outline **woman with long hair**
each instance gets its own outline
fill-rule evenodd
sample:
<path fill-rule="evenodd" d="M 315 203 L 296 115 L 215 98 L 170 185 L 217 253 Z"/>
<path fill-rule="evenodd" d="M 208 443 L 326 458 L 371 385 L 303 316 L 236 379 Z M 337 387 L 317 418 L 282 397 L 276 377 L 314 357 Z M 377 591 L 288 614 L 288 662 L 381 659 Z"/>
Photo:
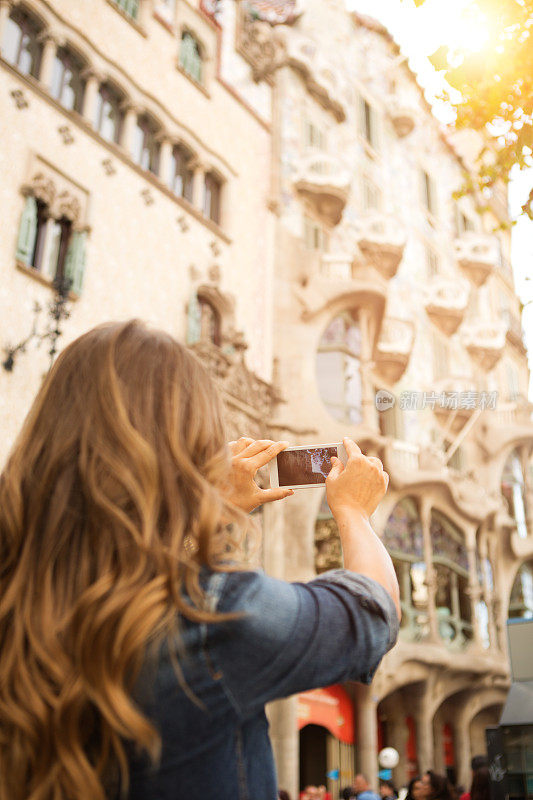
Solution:
<path fill-rule="evenodd" d="M 454 792 L 448 778 L 444 775 L 439 774 L 429 769 L 422 777 L 422 783 L 425 789 L 425 797 L 429 800 L 456 800 Z"/>
<path fill-rule="evenodd" d="M 491 795 L 490 786 L 490 775 L 488 766 L 483 766 L 474 771 L 470 792 L 470 800 L 490 800 Z"/>
<path fill-rule="evenodd" d="M 263 704 L 277 697 L 350 678 L 369 681 L 385 651 L 393 645 L 398 631 L 398 589 L 389 557 L 367 521 L 386 490 L 387 477 L 377 460 L 366 459 L 351 440 L 344 440 L 350 456 L 345 467 L 337 459 L 328 479 L 328 500 L 339 525 L 347 566 L 304 585 L 278 581 L 246 566 L 242 541 L 250 527 L 247 513 L 262 503 L 289 496 L 289 489 L 259 489 L 254 473 L 285 447 L 287 443 L 244 439 L 227 446 L 221 401 L 211 378 L 193 355 L 168 335 L 133 321 L 104 324 L 80 337 L 62 352 L 39 392 L 0 479 L 0 800 L 103 800 L 107 798 L 186 800 L 244 798 L 252 785 L 257 800 L 273 800 L 278 793 Z"/>

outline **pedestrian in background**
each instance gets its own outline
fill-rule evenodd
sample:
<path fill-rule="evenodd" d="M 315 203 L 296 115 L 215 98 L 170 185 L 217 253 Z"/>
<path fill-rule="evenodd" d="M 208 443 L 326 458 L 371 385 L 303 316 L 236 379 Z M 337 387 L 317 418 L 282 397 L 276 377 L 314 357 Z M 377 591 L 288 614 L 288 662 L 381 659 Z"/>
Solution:
<path fill-rule="evenodd" d="M 383 800 L 397 800 L 398 796 L 398 793 L 392 781 L 390 780 L 381 780 L 379 787 L 379 793 L 382 799 Z"/>
<path fill-rule="evenodd" d="M 477 771 L 484 768 L 488 768 L 488 759 L 486 755 L 479 754 L 474 756 L 471 760 L 472 782 Z M 471 792 L 465 792 L 460 795 L 460 800 L 471 800 Z"/>
<path fill-rule="evenodd" d="M 417 777 L 412 778 L 408 785 L 407 792 L 405 796 L 404 800 L 423 800 L 425 793 L 425 789 L 424 785 L 420 776 L 415 776 Z"/>
<path fill-rule="evenodd" d="M 482 766 L 474 772 L 470 792 L 470 796 L 471 800 L 490 800 L 491 793 L 490 792 L 490 775 L 488 766 Z"/>
<path fill-rule="evenodd" d="M 424 797 L 428 800 L 456 800 L 455 794 L 447 777 L 436 773 L 429 769 L 422 777 L 422 784 L 424 788 Z"/>
<path fill-rule="evenodd" d="M 380 796 L 378 794 L 371 790 L 370 785 L 365 775 L 360 773 L 355 776 L 354 783 L 354 792 L 358 800 L 380 800 Z"/>

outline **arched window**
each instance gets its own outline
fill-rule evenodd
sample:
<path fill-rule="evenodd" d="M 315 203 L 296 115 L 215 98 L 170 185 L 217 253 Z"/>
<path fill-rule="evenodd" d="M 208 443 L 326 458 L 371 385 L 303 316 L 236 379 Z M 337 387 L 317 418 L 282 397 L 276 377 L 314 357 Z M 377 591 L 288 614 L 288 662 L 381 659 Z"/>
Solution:
<path fill-rule="evenodd" d="M 522 564 L 517 573 L 511 592 L 508 615 L 511 618 L 533 619 L 533 563 Z"/>
<path fill-rule="evenodd" d="M 520 456 L 518 450 L 513 450 L 509 456 L 505 464 L 502 476 L 501 490 L 508 504 L 509 511 L 516 523 L 518 535 L 522 538 L 526 538 L 528 534 L 526 518 L 526 497 L 524 476 Z"/>
<path fill-rule="evenodd" d="M 472 612 L 469 594 L 468 556 L 462 531 L 440 511 L 433 510 L 431 514 L 430 534 L 432 543 L 433 561 L 437 579 L 436 606 L 439 634 L 447 642 L 461 648 L 472 636 Z"/>
<path fill-rule="evenodd" d="M 221 314 L 216 305 L 201 293 L 194 292 L 188 304 L 188 319 L 187 342 L 190 346 L 200 342 L 207 343 L 211 343 L 220 346 L 222 339 L 222 321 Z"/>
<path fill-rule="evenodd" d="M 428 594 L 426 582 L 426 565 L 424 556 L 422 527 L 416 501 L 410 497 L 405 497 L 394 508 L 388 519 L 382 536 L 382 540 L 391 556 L 400 586 L 400 598 L 402 613 L 402 633 L 405 638 L 419 640 L 428 634 Z"/>
<path fill-rule="evenodd" d="M 123 98 L 121 93 L 108 83 L 101 84 L 97 97 L 94 124 L 95 129 L 100 133 L 102 137 L 108 141 L 118 143 L 120 139 L 121 130 L 123 119 L 123 113 L 121 109 Z"/>
<path fill-rule="evenodd" d="M 194 171 L 191 166 L 191 161 L 193 154 L 181 144 L 175 146 L 172 152 L 169 181 L 169 186 L 176 195 L 192 202 L 193 196 L 193 187 Z"/>
<path fill-rule="evenodd" d="M 51 88 L 50 90 L 53 97 L 59 101 L 66 109 L 73 110 L 81 113 L 85 83 L 82 77 L 83 65 L 80 59 L 70 51 L 64 48 L 60 48 L 57 53 L 54 63 Z"/>
<path fill-rule="evenodd" d="M 220 224 L 221 218 L 221 206 L 222 182 L 214 172 L 207 172 L 204 177 L 204 197 L 203 212 L 205 216 L 213 221 L 217 224 Z"/>
<path fill-rule="evenodd" d="M 20 9 L 14 9 L 6 21 L 1 50 L 2 57 L 24 74 L 38 78 L 42 52 L 42 45 L 37 38 L 42 27 Z"/>
<path fill-rule="evenodd" d="M 220 347 L 221 335 L 221 324 L 220 315 L 217 309 L 205 298 L 199 296 L 200 322 L 200 340 L 206 342 L 210 342 Z"/>
<path fill-rule="evenodd" d="M 160 144 L 157 140 L 157 135 L 159 130 L 157 124 L 150 118 L 146 115 L 142 115 L 138 119 L 135 127 L 133 149 L 133 158 L 136 163 L 143 168 L 157 175 L 159 167 L 159 162 Z"/>
<path fill-rule="evenodd" d="M 26 200 L 20 223 L 16 254 L 17 261 L 25 266 L 33 269 L 52 282 L 62 282 L 68 279 L 70 288 L 77 294 L 81 294 L 85 261 L 85 246 L 86 232 L 73 230 L 71 221 L 63 216 L 54 217 L 50 208 L 44 201 L 29 195 Z"/>
<path fill-rule="evenodd" d="M 201 47 L 197 39 L 188 31 L 184 31 L 182 35 L 180 47 L 179 62 L 182 69 L 198 83 L 202 83 L 203 73 L 203 67 L 201 51 Z"/>
<path fill-rule="evenodd" d="M 343 312 L 331 321 L 321 337 L 317 354 L 317 377 L 319 393 L 330 414 L 339 421 L 354 424 L 360 423 L 362 419 L 362 387 L 360 369 L 361 343 L 361 331 L 356 310 Z"/>

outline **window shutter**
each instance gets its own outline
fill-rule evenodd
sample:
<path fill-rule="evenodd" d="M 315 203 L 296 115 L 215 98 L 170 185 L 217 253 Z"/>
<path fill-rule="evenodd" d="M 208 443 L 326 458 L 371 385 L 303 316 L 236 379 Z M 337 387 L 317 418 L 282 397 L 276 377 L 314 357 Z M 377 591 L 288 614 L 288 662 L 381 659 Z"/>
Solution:
<path fill-rule="evenodd" d="M 370 136 L 371 140 L 370 143 L 374 150 L 378 152 L 381 150 L 382 128 L 381 130 L 381 117 L 374 107 L 371 107 L 370 118 L 371 122 L 370 131 Z"/>
<path fill-rule="evenodd" d="M 192 345 L 199 341 L 201 337 L 201 310 L 199 300 L 196 292 L 193 292 L 189 301 L 187 311 L 187 344 Z"/>
<path fill-rule="evenodd" d="M 33 196 L 29 196 L 26 200 L 20 223 L 16 254 L 16 258 L 30 267 L 34 250 L 37 231 L 38 216 L 37 211 L 37 202 Z"/>
<path fill-rule="evenodd" d="M 85 266 L 85 247 L 87 235 L 85 231 L 82 232 L 74 231 L 68 249 L 65 262 L 65 277 L 71 280 L 70 290 L 79 295 L 82 291 Z"/>

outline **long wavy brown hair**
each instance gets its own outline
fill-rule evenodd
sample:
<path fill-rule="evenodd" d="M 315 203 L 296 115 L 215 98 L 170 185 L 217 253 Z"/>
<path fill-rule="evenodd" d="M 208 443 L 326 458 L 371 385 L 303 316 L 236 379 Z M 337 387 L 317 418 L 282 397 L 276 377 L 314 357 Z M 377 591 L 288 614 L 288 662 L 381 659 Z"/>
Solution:
<path fill-rule="evenodd" d="M 221 569 L 240 543 L 228 537 L 226 523 L 235 521 L 237 530 L 244 516 L 225 502 L 221 489 L 228 477 L 229 463 L 221 402 L 211 378 L 193 355 L 164 332 L 150 330 L 138 321 L 103 324 L 74 341 L 59 357 L 36 398 L 0 480 L 0 800 L 105 800 L 110 783 L 120 783 L 125 794 L 128 782 L 126 741 L 146 750 L 156 761 L 160 745 L 158 733 L 133 702 L 132 691 L 149 647 L 176 633 L 180 615 L 199 621 L 215 618 L 207 609 L 199 577 L 202 564 Z"/>

